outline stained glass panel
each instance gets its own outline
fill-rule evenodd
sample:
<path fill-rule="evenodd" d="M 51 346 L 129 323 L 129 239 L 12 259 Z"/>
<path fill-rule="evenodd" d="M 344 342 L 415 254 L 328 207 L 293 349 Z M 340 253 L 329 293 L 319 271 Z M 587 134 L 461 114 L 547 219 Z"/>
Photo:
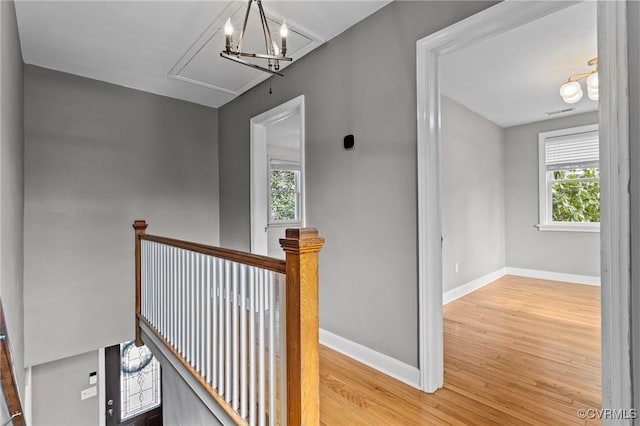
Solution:
<path fill-rule="evenodd" d="M 158 407 L 161 403 L 160 365 L 151 352 L 146 346 L 136 347 L 133 341 L 120 344 L 121 363 L 120 361 L 121 405 L 121 421 Z"/>

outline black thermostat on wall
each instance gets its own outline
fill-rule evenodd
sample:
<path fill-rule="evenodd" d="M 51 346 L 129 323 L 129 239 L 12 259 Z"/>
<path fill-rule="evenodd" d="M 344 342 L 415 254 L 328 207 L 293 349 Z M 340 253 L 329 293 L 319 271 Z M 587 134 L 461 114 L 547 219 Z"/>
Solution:
<path fill-rule="evenodd" d="M 344 137 L 344 148 L 347 150 L 353 149 L 355 146 L 355 142 L 354 135 L 348 135 Z"/>

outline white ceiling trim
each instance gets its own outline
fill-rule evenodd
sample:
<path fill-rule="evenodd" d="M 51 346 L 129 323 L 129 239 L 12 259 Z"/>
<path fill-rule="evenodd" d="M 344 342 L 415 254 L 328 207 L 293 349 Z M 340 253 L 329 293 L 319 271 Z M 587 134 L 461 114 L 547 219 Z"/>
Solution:
<path fill-rule="evenodd" d="M 166 75 L 170 78 L 224 93 L 234 96 L 238 96 L 270 77 L 268 73 L 262 73 L 249 81 L 238 90 L 231 90 L 205 82 L 188 77 L 181 74 L 190 63 L 223 27 L 228 16 L 232 16 L 241 9 L 246 7 L 246 3 L 235 1 L 231 1 L 187 50 Z M 299 26 L 287 21 L 287 25 L 290 31 L 298 34 L 303 37 L 307 38 L 310 42 L 302 48 L 295 52 L 296 61 L 327 41 L 304 29 Z M 280 25 L 284 22 L 284 19 L 278 15 L 265 12 L 267 19 L 275 22 Z"/>

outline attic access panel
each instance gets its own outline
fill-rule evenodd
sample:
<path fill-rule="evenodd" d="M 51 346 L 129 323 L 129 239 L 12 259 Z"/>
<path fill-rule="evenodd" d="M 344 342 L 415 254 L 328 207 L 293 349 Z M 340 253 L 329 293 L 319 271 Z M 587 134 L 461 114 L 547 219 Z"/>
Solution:
<path fill-rule="evenodd" d="M 246 10 L 246 4 L 233 2 L 221 13 L 209 27 L 194 43 L 172 70 L 169 76 L 189 83 L 235 95 L 239 95 L 261 81 L 267 78 L 268 74 L 233 62 L 220 57 L 220 53 L 225 47 L 224 23 L 229 16 L 234 28 L 234 45 L 238 41 Z M 252 7 L 247 27 L 247 33 L 244 38 L 243 51 L 258 53 L 264 53 L 266 49 L 258 11 L 256 7 Z M 293 57 L 294 61 L 307 52 L 318 46 L 320 42 L 304 34 L 288 21 L 289 35 L 287 41 L 287 56 Z M 279 45 L 280 41 L 279 30 L 282 20 L 267 16 L 274 41 Z M 286 61 L 280 61 L 281 69 L 285 69 L 290 63 Z"/>

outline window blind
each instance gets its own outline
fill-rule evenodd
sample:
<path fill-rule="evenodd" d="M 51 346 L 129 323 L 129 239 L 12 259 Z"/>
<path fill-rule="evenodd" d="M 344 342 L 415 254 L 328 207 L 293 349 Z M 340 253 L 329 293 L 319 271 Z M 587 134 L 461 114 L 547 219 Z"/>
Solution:
<path fill-rule="evenodd" d="M 301 170 L 300 164 L 296 162 L 291 161 L 279 160 L 273 160 L 273 158 L 270 162 L 270 170 L 297 171 Z"/>
<path fill-rule="evenodd" d="M 599 135 L 598 131 L 592 131 L 583 133 L 547 138 L 545 141 L 545 161 L 546 169 L 550 171 L 555 170 L 563 170 L 577 168 L 598 167 L 599 161 Z"/>

